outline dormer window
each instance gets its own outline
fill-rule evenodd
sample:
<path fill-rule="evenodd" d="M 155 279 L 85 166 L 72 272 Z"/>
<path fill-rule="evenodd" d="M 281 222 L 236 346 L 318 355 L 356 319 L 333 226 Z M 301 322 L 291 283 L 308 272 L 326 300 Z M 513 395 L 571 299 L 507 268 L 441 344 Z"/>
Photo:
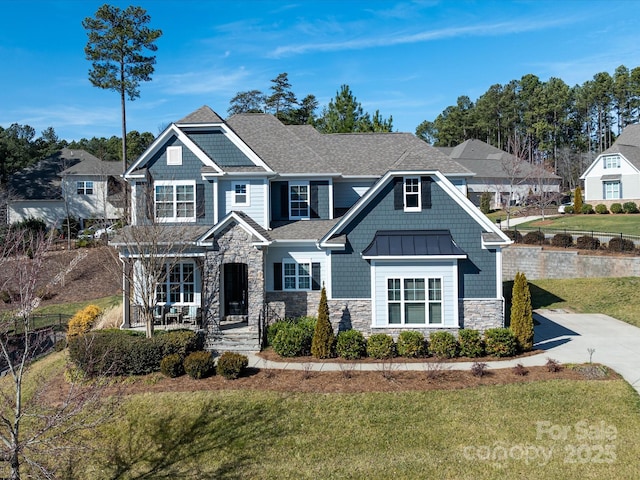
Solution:
<path fill-rule="evenodd" d="M 78 181 L 76 182 L 76 186 L 77 194 L 80 195 L 93 195 L 94 191 L 94 182 L 92 181 Z"/>
<path fill-rule="evenodd" d="M 620 157 L 617 155 L 608 155 L 603 158 L 604 167 L 605 169 L 620 168 Z"/>
<path fill-rule="evenodd" d="M 421 183 L 419 177 L 404 177 L 404 210 L 408 212 L 416 211 L 416 212 L 421 210 Z"/>
<path fill-rule="evenodd" d="M 309 208 L 309 182 L 301 182 L 295 183 L 289 182 L 289 219 L 310 219 Z"/>

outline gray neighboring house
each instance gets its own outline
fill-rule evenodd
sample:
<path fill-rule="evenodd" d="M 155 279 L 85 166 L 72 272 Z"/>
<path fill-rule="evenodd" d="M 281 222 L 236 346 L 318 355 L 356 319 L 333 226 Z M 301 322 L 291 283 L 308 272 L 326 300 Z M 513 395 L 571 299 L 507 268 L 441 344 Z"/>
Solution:
<path fill-rule="evenodd" d="M 244 348 L 257 350 L 266 325 L 278 319 L 317 314 L 321 288 L 326 287 L 334 331 L 355 328 L 367 335 L 378 333 L 397 335 L 406 328 L 427 333 L 438 330 L 483 329 L 505 325 L 502 286 L 501 249 L 512 242 L 466 198 L 466 182 L 472 172 L 410 133 L 322 134 L 310 126 L 287 126 L 268 114 L 238 114 L 225 120 L 205 106 L 166 128 L 124 175 L 132 190 L 132 222 L 110 241 L 123 260 L 124 328 L 138 328 L 144 325 L 140 292 L 151 276 L 144 274 L 141 258 L 152 246 L 167 245 L 160 255 L 168 259 L 165 273 L 154 288 L 154 313 L 158 324 L 183 323 L 206 332 L 208 349 L 230 350 L 234 330 L 244 329 Z M 139 244 L 126 241 L 137 233 L 152 232 L 155 225 L 163 225 L 167 239 L 151 237 Z"/>
<path fill-rule="evenodd" d="M 594 204 L 601 203 L 610 208 L 612 203 L 640 202 L 640 125 L 627 125 L 621 134 L 616 140 L 614 144 L 597 157 L 580 178 L 584 183 L 584 202 Z"/>
<path fill-rule="evenodd" d="M 480 198 L 483 192 L 490 192 L 492 196 L 491 208 L 499 209 L 509 204 L 520 204 L 530 195 L 538 195 L 544 192 L 560 193 L 561 177 L 541 168 L 537 168 L 526 162 L 519 161 L 515 156 L 479 140 L 470 139 L 454 147 L 438 147 L 439 150 L 474 173 L 475 175 L 467 181 L 468 197 L 476 206 L 480 206 Z"/>
<path fill-rule="evenodd" d="M 29 167 L 13 174 L 9 180 L 7 187 L 7 223 L 13 223 L 31 217 L 43 219 L 49 227 L 57 227 L 68 215 L 79 219 L 82 226 L 86 220 L 95 219 L 107 221 L 114 221 L 122 217 L 122 201 L 123 183 L 121 179 L 122 163 L 102 161 L 83 150 L 63 148 L 59 151 Z"/>

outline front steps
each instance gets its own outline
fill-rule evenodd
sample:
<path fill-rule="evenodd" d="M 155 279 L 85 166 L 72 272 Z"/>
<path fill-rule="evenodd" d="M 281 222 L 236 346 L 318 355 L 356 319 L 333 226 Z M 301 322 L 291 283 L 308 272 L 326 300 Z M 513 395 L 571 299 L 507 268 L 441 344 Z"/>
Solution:
<path fill-rule="evenodd" d="M 260 351 L 260 343 L 258 331 L 255 327 L 248 327 L 246 322 L 230 322 L 232 323 L 223 322 L 220 327 L 221 331 L 220 335 L 210 336 L 207 339 L 205 348 L 217 354 L 221 354 L 226 351 L 241 353 L 251 353 Z"/>

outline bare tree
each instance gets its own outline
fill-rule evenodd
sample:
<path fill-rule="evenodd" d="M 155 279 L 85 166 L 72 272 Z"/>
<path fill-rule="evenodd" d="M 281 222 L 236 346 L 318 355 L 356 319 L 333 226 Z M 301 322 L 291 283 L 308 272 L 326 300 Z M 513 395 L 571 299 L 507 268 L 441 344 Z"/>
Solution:
<path fill-rule="evenodd" d="M 509 188 L 507 201 L 505 206 L 505 210 L 507 214 L 506 223 L 506 227 L 509 228 L 511 215 L 513 208 L 519 199 L 514 188 L 528 180 L 529 164 L 525 159 L 528 151 L 528 143 L 527 139 L 519 135 L 515 134 L 508 139 L 508 149 L 511 154 L 505 157 L 502 162 L 502 168 L 505 173 Z"/>
<path fill-rule="evenodd" d="M 0 288 L 12 308 L 0 311 L 0 369 L 7 374 L 0 381 L 0 460 L 6 462 L 6 468 L 0 468 L 0 476 L 17 480 L 26 475 L 30 478 L 55 478 L 70 460 L 72 453 L 88 448 L 81 435 L 112 417 L 112 411 L 102 408 L 106 383 L 97 382 L 89 386 L 69 385 L 62 389 L 55 400 L 50 397 L 52 379 L 44 376 L 35 377 L 32 373 L 34 359 L 50 349 L 55 338 L 51 330 L 36 330 L 32 324 L 31 316 L 38 303 L 38 291 L 44 279 L 46 253 L 50 243 L 50 237 L 24 229 L 9 228 L 5 231 L 0 252 Z"/>

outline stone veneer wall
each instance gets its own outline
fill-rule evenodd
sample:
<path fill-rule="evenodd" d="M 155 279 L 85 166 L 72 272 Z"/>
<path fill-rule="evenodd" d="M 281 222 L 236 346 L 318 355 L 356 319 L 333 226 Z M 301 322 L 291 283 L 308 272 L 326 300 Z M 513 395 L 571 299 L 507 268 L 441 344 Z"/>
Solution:
<path fill-rule="evenodd" d="M 502 250 L 503 280 L 513 280 L 517 272 L 524 272 L 528 280 L 543 279 L 584 278 L 591 277 L 615 277 L 640 276 L 640 257 L 629 256 L 593 255 L 584 254 L 574 250 L 547 250 L 539 246 L 512 246 Z"/>
<path fill-rule="evenodd" d="M 459 312 L 461 312 L 461 328 L 478 330 L 483 332 L 487 329 L 504 327 L 504 303 L 502 299 L 465 299 L 459 301 Z"/>

